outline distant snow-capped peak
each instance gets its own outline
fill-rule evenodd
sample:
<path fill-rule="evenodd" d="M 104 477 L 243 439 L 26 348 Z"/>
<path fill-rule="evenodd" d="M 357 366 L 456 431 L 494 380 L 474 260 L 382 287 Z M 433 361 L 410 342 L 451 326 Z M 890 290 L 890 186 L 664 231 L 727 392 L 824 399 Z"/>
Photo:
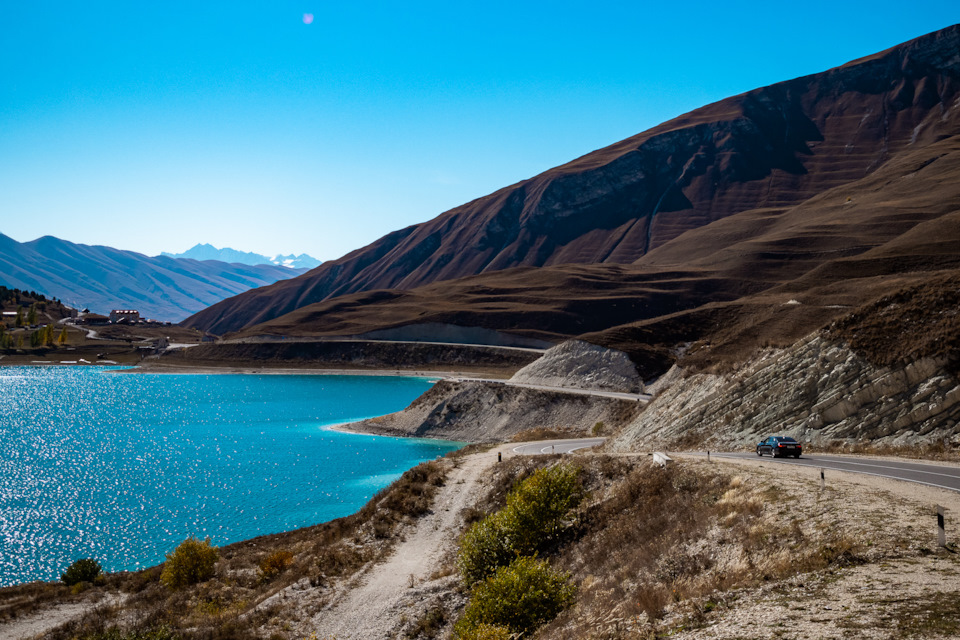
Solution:
<path fill-rule="evenodd" d="M 163 252 L 162 256 L 178 259 L 182 258 L 198 260 L 216 260 L 229 263 L 236 263 L 252 265 L 269 264 L 295 269 L 311 269 L 320 265 L 320 261 L 306 254 L 294 255 L 296 254 L 285 255 L 279 254 L 272 258 L 258 253 L 240 251 L 230 248 L 219 249 L 210 244 L 198 244 L 186 251 L 178 254 Z"/>

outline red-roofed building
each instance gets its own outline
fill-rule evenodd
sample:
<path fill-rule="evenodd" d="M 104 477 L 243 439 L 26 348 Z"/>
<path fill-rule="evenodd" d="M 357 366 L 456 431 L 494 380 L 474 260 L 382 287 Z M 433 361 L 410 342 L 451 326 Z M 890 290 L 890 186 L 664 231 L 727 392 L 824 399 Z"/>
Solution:
<path fill-rule="evenodd" d="M 111 310 L 110 315 L 110 322 L 117 323 L 122 321 L 128 323 L 137 323 L 140 319 L 139 311 L 135 310 Z"/>

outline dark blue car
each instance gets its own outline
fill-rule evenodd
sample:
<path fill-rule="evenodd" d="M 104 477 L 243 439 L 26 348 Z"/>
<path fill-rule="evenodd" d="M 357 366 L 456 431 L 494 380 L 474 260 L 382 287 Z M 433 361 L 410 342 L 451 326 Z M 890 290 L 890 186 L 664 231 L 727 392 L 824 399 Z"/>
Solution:
<path fill-rule="evenodd" d="M 774 457 L 789 456 L 800 458 L 802 451 L 802 445 L 793 438 L 785 436 L 772 436 L 757 444 L 756 451 L 758 456 L 768 453 Z"/>

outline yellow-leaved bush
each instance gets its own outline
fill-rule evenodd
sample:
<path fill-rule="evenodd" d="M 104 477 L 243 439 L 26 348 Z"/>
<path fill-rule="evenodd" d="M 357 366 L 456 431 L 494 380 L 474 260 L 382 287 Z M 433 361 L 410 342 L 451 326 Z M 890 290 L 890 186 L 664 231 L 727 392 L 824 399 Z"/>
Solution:
<path fill-rule="evenodd" d="M 171 589 L 178 589 L 207 580 L 214 575 L 214 568 L 219 556 L 217 547 L 211 545 L 209 537 L 202 541 L 192 536 L 182 542 L 173 552 L 166 555 L 166 560 L 159 580 Z"/>

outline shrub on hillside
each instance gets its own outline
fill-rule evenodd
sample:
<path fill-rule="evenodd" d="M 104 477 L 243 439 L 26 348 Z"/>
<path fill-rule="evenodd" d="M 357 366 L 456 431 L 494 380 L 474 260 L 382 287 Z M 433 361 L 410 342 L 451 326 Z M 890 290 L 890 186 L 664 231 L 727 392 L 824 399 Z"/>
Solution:
<path fill-rule="evenodd" d="M 457 563 L 462 579 L 469 586 L 492 574 L 499 567 L 509 564 L 517 555 L 511 544 L 510 534 L 503 515 L 506 512 L 502 510 L 474 524 L 462 538 L 458 555 Z"/>
<path fill-rule="evenodd" d="M 292 562 L 293 558 L 293 554 L 287 550 L 278 550 L 262 559 L 259 564 L 260 575 L 262 579 L 270 579 L 278 575 L 288 568 Z"/>
<path fill-rule="evenodd" d="M 204 581 L 212 577 L 214 573 L 214 567 L 218 559 L 218 548 L 211 545 L 209 537 L 202 541 L 194 537 L 189 537 L 180 544 L 173 552 L 166 555 L 166 560 L 160 578 L 161 582 L 172 589 L 177 589 Z"/>
<path fill-rule="evenodd" d="M 564 463 L 538 470 L 508 495 L 505 511 L 510 519 L 516 550 L 522 555 L 530 554 L 556 539 L 564 527 L 564 521 L 570 511 L 579 504 L 583 496 L 579 469 Z"/>
<path fill-rule="evenodd" d="M 122 630 L 117 627 L 112 627 L 107 630 L 89 635 L 82 636 L 83 640 L 178 640 L 181 638 L 176 633 L 167 627 L 162 626 L 146 630 Z"/>
<path fill-rule="evenodd" d="M 474 628 L 464 631 L 457 636 L 458 640 L 514 640 L 515 636 L 508 627 L 488 624 L 480 624 Z"/>
<path fill-rule="evenodd" d="M 583 494 L 578 468 L 560 464 L 539 470 L 519 484 L 508 496 L 504 508 L 472 526 L 462 538 L 457 563 L 464 582 L 469 586 L 485 578 L 518 556 L 533 555 L 545 549 L 556 540 L 563 529 L 565 518 L 582 500 Z"/>
<path fill-rule="evenodd" d="M 573 602 L 576 590 L 575 586 L 569 583 L 569 575 L 553 570 L 546 561 L 530 557 L 519 557 L 505 567 L 500 568 L 484 581 L 476 585 L 462 617 L 455 626 L 455 636 L 461 640 L 469 638 L 486 637 L 499 638 L 497 628 L 506 628 L 512 633 L 526 635 L 553 618 Z M 475 635 L 482 630 L 487 636 Z"/>
<path fill-rule="evenodd" d="M 92 583 L 100 574 L 102 570 L 101 566 L 96 560 L 87 558 L 88 559 L 78 559 L 67 568 L 61 576 L 61 580 L 68 586 L 72 586 L 82 582 L 88 582 Z"/>

